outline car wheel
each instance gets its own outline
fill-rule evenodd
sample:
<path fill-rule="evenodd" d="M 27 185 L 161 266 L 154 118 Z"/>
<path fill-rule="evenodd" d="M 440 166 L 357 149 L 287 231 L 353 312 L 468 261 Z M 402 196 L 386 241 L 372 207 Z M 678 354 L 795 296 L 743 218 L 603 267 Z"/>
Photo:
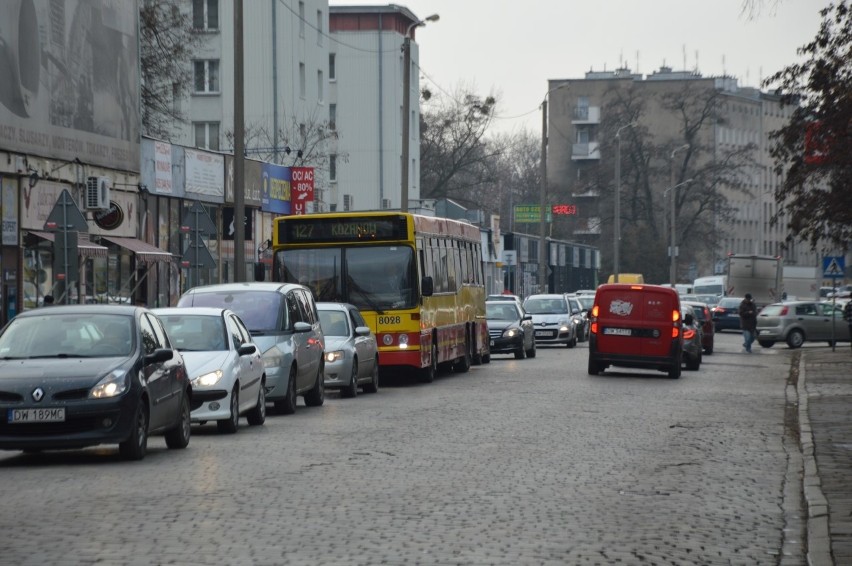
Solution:
<path fill-rule="evenodd" d="M 265 383 L 261 381 L 259 389 L 257 405 L 247 413 L 247 421 L 250 426 L 256 426 L 264 424 L 266 416 L 266 406 L 265 387 Z"/>
<path fill-rule="evenodd" d="M 230 397 L 230 413 L 229 418 L 220 420 L 217 421 L 217 428 L 220 433 L 233 434 L 237 432 L 239 424 L 239 388 L 238 384 L 235 384 Z"/>
<path fill-rule="evenodd" d="M 789 348 L 793 349 L 800 348 L 804 342 L 805 338 L 803 332 L 799 330 L 793 330 L 788 334 L 786 342 L 787 342 Z"/>
<path fill-rule="evenodd" d="M 133 425 L 129 437 L 123 442 L 119 444 L 119 452 L 121 457 L 126 460 L 140 460 L 144 458 L 147 448 L 148 426 L 148 410 L 147 405 L 144 399 L 140 397 L 133 419 Z"/>
<path fill-rule="evenodd" d="M 315 407 L 322 406 L 324 402 L 324 394 L 325 390 L 324 383 L 324 364 L 321 362 L 319 366 L 314 386 L 308 393 L 304 395 L 305 404 L 310 407 Z"/>
<path fill-rule="evenodd" d="M 437 345 L 433 344 L 431 348 L 431 360 L 429 366 L 420 370 L 419 375 L 419 381 L 426 383 L 432 383 L 437 375 L 438 355 Z"/>
<path fill-rule="evenodd" d="M 295 384 L 297 371 L 295 366 L 291 366 L 287 389 L 287 393 L 284 399 L 274 401 L 274 406 L 279 413 L 287 415 L 295 413 L 296 407 L 296 391 Z"/>
<path fill-rule="evenodd" d="M 515 359 L 523 359 L 526 357 L 525 350 L 522 344 L 518 349 L 514 351 L 514 355 Z"/>
<path fill-rule="evenodd" d="M 526 350 L 526 356 L 529 358 L 535 358 L 536 356 L 536 345 L 534 339 L 530 342 L 532 342 L 531 348 L 528 350 Z"/>
<path fill-rule="evenodd" d="M 177 426 L 165 433 L 165 438 L 168 449 L 182 449 L 188 446 L 191 434 L 191 414 L 188 393 L 184 391 L 180 412 L 180 420 Z"/>
<path fill-rule="evenodd" d="M 364 393 L 377 393 L 379 388 L 379 368 L 378 357 L 374 361 L 373 372 L 372 370 L 371 381 L 363 386 Z"/>
<path fill-rule="evenodd" d="M 357 366 L 358 362 L 357 358 L 353 358 L 352 367 L 350 379 L 349 384 L 341 389 L 341 396 L 347 398 L 352 398 L 357 396 L 357 386 L 358 388 L 357 379 L 358 371 Z"/>
<path fill-rule="evenodd" d="M 680 378 L 681 374 L 681 363 L 677 362 L 670 367 L 668 371 L 668 377 L 672 379 L 676 379 Z"/>
<path fill-rule="evenodd" d="M 699 369 L 701 361 L 699 355 L 694 356 L 688 356 L 686 360 L 686 368 L 691 371 L 695 371 Z"/>
<path fill-rule="evenodd" d="M 771 348 L 775 343 L 775 341 L 767 340 L 759 340 L 758 342 L 762 347 L 767 348 Z"/>
<path fill-rule="evenodd" d="M 569 348 L 573 348 L 577 345 L 577 341 L 576 332 L 573 337 L 567 342 L 566 346 Z"/>
<path fill-rule="evenodd" d="M 603 370 L 600 364 L 594 360 L 589 355 L 588 364 L 588 375 L 599 375 Z"/>

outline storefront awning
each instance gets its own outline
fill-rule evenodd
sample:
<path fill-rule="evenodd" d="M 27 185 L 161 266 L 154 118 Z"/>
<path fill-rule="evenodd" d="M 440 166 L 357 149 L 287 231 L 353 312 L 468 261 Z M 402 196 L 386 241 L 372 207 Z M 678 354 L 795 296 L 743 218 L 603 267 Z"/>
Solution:
<path fill-rule="evenodd" d="M 78 250 L 80 255 L 88 257 L 106 257 L 108 254 L 108 248 L 94 243 L 89 240 L 87 234 L 83 233 L 78 233 Z M 29 234 L 47 241 L 53 242 L 55 238 L 55 233 L 51 232 L 28 230 Z"/>
<path fill-rule="evenodd" d="M 153 262 L 170 262 L 175 258 L 172 254 L 140 240 L 134 238 L 107 236 L 101 236 L 102 239 L 112 243 L 129 251 L 135 254 L 137 260 L 148 263 Z"/>

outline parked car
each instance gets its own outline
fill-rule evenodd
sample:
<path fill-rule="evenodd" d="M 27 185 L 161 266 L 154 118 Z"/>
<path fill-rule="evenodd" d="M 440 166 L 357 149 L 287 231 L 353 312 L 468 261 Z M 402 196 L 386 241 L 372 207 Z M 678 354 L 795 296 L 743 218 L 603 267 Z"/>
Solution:
<path fill-rule="evenodd" d="M 693 371 L 699 369 L 702 361 L 702 334 L 701 325 L 697 319 L 693 307 L 682 302 L 681 305 L 681 310 L 683 325 L 682 329 L 683 339 L 683 355 L 682 359 L 687 369 Z"/>
<path fill-rule="evenodd" d="M 326 342 L 325 347 L 324 388 L 339 389 L 343 397 L 356 397 L 359 384 L 365 393 L 377 393 L 379 385 L 379 362 L 377 340 L 356 306 L 346 303 L 318 302 L 316 305 Z"/>
<path fill-rule="evenodd" d="M 538 345 L 565 345 L 570 348 L 576 346 L 578 340 L 575 326 L 571 316 L 570 308 L 567 298 L 561 294 L 536 294 L 528 297 L 523 304 L 524 311 L 532 316 L 532 321 L 535 328 L 535 339 Z"/>
<path fill-rule="evenodd" d="M 486 301 L 514 301 L 518 306 L 522 307 L 523 302 L 521 298 L 517 295 L 511 294 L 499 294 L 497 295 L 489 295 L 486 297 Z"/>
<path fill-rule="evenodd" d="M 536 356 L 536 343 L 533 325 L 532 316 L 524 312 L 523 308 L 514 302 L 504 301 L 486 301 L 486 320 L 490 337 L 490 354 L 513 353 L 516 359 L 532 358 Z"/>
<path fill-rule="evenodd" d="M 572 319 L 575 326 L 578 342 L 585 342 L 588 340 L 590 324 L 587 315 L 588 307 L 584 307 L 583 303 L 580 298 L 571 294 L 566 294 L 569 304 Z M 587 297 L 592 303 L 594 297 Z"/>
<path fill-rule="evenodd" d="M 255 426 L 264 424 L 266 415 L 265 376 L 261 355 L 248 330 L 236 314 L 229 309 L 196 307 L 192 308 L 162 308 L 151 311 L 160 317 L 173 344 L 182 353 L 193 389 L 191 421 L 202 424 L 215 420 L 219 432 L 233 434 L 238 430 L 240 417 L 245 414 L 249 425 Z"/>
<path fill-rule="evenodd" d="M 696 321 L 700 327 L 701 331 L 701 343 L 704 353 L 708 355 L 712 355 L 714 350 L 715 332 L 715 326 L 712 318 L 712 314 L 710 308 L 706 303 L 693 301 L 685 301 L 682 299 L 680 304 L 692 307 Z"/>
<path fill-rule="evenodd" d="M 767 348 L 771 347 L 777 342 L 786 342 L 789 348 L 800 348 L 805 342 L 824 341 L 832 345 L 834 341 L 847 343 L 850 339 L 847 323 L 843 319 L 841 307 L 829 301 L 818 302 L 814 301 L 793 301 L 767 305 L 759 313 L 757 319 L 757 340 L 760 345 Z"/>
<path fill-rule="evenodd" d="M 276 410 L 284 414 L 291 414 L 296 411 L 297 395 L 303 395 L 306 406 L 321 406 L 324 401 L 324 340 L 313 296 L 308 288 L 302 285 L 291 283 L 251 282 L 201 286 L 190 289 L 179 299 L 177 307 L 210 307 L 227 308 L 236 313 L 245 324 L 261 352 L 266 375 L 266 400 L 273 402 Z"/>
<path fill-rule="evenodd" d="M 190 439 L 190 405 L 192 390 L 182 356 L 172 345 L 158 317 L 147 309 L 127 306 L 75 305 L 37 309 L 18 314 L 0 333 L 0 449 L 32 451 L 81 448 L 102 444 L 118 444 L 120 456 L 129 460 L 139 460 L 145 457 L 149 435 L 164 433 L 167 446 L 174 449 L 186 448 Z"/>
<path fill-rule="evenodd" d="M 605 284 L 598 287 L 591 313 L 591 333 L 589 342 L 588 373 L 596 376 L 610 366 L 653 369 L 667 372 L 669 377 L 675 379 L 680 378 L 683 355 L 683 323 L 678 294 L 674 288 L 652 285 Z"/>
<path fill-rule="evenodd" d="M 743 297 L 722 297 L 716 306 L 711 309 L 715 330 L 718 333 L 724 330 L 740 330 L 739 304 L 743 301 Z"/>

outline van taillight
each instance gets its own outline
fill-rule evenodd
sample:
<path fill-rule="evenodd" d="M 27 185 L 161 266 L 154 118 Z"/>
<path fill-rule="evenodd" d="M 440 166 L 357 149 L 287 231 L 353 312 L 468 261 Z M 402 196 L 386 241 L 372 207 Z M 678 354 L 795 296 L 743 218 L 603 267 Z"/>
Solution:
<path fill-rule="evenodd" d="M 679 328 L 677 327 L 673 327 L 672 332 L 672 338 L 674 339 L 678 338 L 679 334 Z"/>
<path fill-rule="evenodd" d="M 591 324 L 590 331 L 592 334 L 597 334 L 598 332 L 598 323 L 596 322 L 594 322 Z"/>
<path fill-rule="evenodd" d="M 599 310 L 599 306 L 596 304 L 594 304 L 592 308 L 591 315 L 593 317 L 597 317 L 598 315 Z"/>
<path fill-rule="evenodd" d="M 677 322 L 680 318 L 680 312 L 677 310 L 673 310 L 672 313 L 672 318 L 673 322 Z"/>

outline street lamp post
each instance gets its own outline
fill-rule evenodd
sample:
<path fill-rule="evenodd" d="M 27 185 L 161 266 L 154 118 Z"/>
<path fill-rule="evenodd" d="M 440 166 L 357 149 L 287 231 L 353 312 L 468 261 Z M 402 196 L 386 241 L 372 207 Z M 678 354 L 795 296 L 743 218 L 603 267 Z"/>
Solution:
<path fill-rule="evenodd" d="M 675 286 L 676 280 L 676 262 L 677 256 L 675 244 L 676 240 L 675 229 L 675 193 L 673 189 L 686 184 L 692 179 L 674 186 L 674 160 L 676 153 L 690 148 L 690 144 L 685 144 L 671 151 L 670 160 L 670 177 L 669 190 L 671 190 L 671 237 L 670 260 L 670 284 Z"/>
<path fill-rule="evenodd" d="M 671 249 L 670 253 L 671 257 L 670 270 L 670 285 L 675 286 L 676 268 L 676 264 L 675 260 L 676 256 L 676 234 L 675 227 L 676 223 L 675 216 L 674 196 L 675 190 L 692 182 L 694 179 L 688 179 L 683 182 L 668 188 L 664 192 L 664 201 L 667 193 L 671 191 L 671 217 L 670 221 L 671 227 Z"/>
<path fill-rule="evenodd" d="M 410 93 L 411 71 L 411 32 L 415 27 L 422 26 L 429 22 L 439 21 L 439 14 L 432 14 L 424 19 L 411 23 L 407 29 L 403 41 L 404 70 L 403 75 L 403 108 L 402 141 L 401 184 L 400 209 L 403 213 L 408 211 L 409 191 L 410 129 Z"/>
<path fill-rule="evenodd" d="M 539 255 L 539 293 L 548 293 L 547 278 L 546 237 L 546 230 L 547 218 L 546 214 L 547 176 L 547 167 L 546 162 L 548 137 L 547 139 L 548 101 L 548 97 L 553 91 L 568 87 L 569 83 L 564 83 L 547 91 L 541 104 L 542 112 L 542 137 L 541 141 L 540 184 L 540 212 Z"/>
<path fill-rule="evenodd" d="M 620 266 L 620 231 L 621 227 L 620 210 L 621 167 L 621 142 L 620 133 L 624 129 L 634 126 L 636 122 L 632 122 L 618 128 L 615 136 L 616 140 L 615 183 L 614 208 L 614 231 L 613 254 L 613 271 L 615 284 L 619 282 Z"/>

